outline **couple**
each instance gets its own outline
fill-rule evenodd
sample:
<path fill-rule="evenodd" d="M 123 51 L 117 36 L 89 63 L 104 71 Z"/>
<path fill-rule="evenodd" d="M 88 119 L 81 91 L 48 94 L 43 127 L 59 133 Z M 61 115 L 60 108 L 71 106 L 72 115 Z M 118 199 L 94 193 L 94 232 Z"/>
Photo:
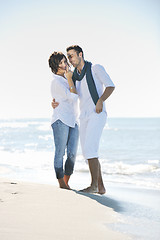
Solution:
<path fill-rule="evenodd" d="M 51 92 L 53 99 L 52 106 L 53 108 L 52 125 L 55 147 L 54 167 L 60 188 L 70 189 L 68 182 L 73 170 L 76 156 L 78 141 L 78 135 L 80 135 L 80 140 L 83 157 L 88 160 L 89 168 L 91 176 L 91 185 L 88 187 L 82 190 L 83 192 L 104 194 L 106 191 L 103 182 L 101 171 L 101 167 L 98 158 L 98 153 L 100 138 L 107 119 L 107 115 L 104 102 L 112 93 L 115 87 L 111 79 L 102 66 L 98 64 L 94 65 L 84 60 L 84 56 L 82 48 L 77 45 L 74 45 L 67 48 L 67 57 L 75 69 L 73 73 L 69 70 L 69 65 L 66 56 L 60 52 L 54 52 L 49 59 L 49 65 L 53 73 L 53 79 L 51 85 Z M 78 97 L 80 102 L 80 128 L 78 132 L 77 105 Z M 63 170 L 63 157 L 67 147 L 67 159 Z"/>

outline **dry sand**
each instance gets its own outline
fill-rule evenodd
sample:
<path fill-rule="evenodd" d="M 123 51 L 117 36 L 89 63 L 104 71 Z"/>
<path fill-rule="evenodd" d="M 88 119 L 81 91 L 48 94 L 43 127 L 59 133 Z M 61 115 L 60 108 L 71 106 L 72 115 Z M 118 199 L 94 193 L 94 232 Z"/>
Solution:
<path fill-rule="evenodd" d="M 97 197 L 102 199 L 103 203 L 103 196 L 99 196 L 92 194 L 80 194 L 79 192 L 60 189 L 55 186 L 31 183 L 26 183 L 1 179 L 0 182 L 0 239 L 3 240 L 91 240 L 124 240 L 129 239 L 129 237 L 112 230 L 106 225 L 118 221 L 119 215 L 110 208 L 96 201 Z"/>

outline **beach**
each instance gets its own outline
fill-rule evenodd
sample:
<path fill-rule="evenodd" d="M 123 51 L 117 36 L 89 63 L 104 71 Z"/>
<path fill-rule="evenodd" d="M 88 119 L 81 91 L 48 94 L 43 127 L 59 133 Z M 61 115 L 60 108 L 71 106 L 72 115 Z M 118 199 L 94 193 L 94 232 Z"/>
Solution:
<path fill-rule="evenodd" d="M 103 202 L 103 197 L 96 194 L 81 194 L 80 192 L 61 189 L 55 186 L 33 183 L 28 183 L 17 181 L 12 181 L 8 179 L 0 179 L 0 239 L 5 240 L 29 240 L 48 240 L 52 239 L 62 240 L 66 239 L 85 240 L 90 239 L 94 240 L 98 239 L 103 240 L 109 239 L 111 240 L 130 239 L 127 235 L 114 231 L 106 225 L 116 223 L 118 220 L 118 214 L 111 208 L 97 202 L 96 199 L 101 198 Z"/>
<path fill-rule="evenodd" d="M 97 194 L 82 194 L 78 190 L 88 187 L 90 183 L 90 177 L 88 165 L 82 155 L 79 143 L 74 172 L 69 183 L 71 188 L 76 189 L 73 191 L 67 191 L 58 188 L 58 183 L 56 178 L 53 164 L 54 156 L 54 148 L 52 132 L 50 126 L 49 119 L 24 119 L 0 120 L 0 174 L 1 178 L 0 191 L 0 239 L 5 240 L 34 239 L 32 240 L 41 239 L 49 240 L 52 234 L 52 239 L 109 239 L 128 239 L 128 237 L 135 240 L 159 240 L 160 236 L 160 152 L 160 118 L 149 119 L 133 118 L 127 119 L 114 118 L 108 120 L 103 132 L 100 147 L 100 159 L 104 183 L 107 191 L 105 195 L 101 196 Z"/>

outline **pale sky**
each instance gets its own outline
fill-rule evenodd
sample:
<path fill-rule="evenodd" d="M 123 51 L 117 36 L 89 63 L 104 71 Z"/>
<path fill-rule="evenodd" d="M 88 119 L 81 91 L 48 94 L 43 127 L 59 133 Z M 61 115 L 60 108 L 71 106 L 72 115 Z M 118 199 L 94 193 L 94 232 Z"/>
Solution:
<path fill-rule="evenodd" d="M 86 60 L 103 65 L 117 87 L 112 95 L 106 102 L 109 117 L 160 117 L 160 23 L 160 0 L 84 0 L 78 1 L 66 0 L 0 0 L 0 118 L 4 118 L 41 117 L 50 118 L 52 113 L 51 105 L 50 84 L 52 79 L 52 75 L 48 65 L 48 59 L 53 51 L 61 51 L 66 54 L 65 50 L 69 45 L 78 44 L 83 48 Z"/>

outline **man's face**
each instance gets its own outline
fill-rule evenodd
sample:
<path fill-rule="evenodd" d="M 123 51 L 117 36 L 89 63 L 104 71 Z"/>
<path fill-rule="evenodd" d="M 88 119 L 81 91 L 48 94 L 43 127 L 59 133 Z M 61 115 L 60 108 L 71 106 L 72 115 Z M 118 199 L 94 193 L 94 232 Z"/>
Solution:
<path fill-rule="evenodd" d="M 67 53 L 67 54 L 69 61 L 73 66 L 73 67 L 77 67 L 80 63 L 82 58 L 82 54 L 81 53 L 77 54 L 77 53 L 73 48 L 71 51 L 70 49 Z"/>

